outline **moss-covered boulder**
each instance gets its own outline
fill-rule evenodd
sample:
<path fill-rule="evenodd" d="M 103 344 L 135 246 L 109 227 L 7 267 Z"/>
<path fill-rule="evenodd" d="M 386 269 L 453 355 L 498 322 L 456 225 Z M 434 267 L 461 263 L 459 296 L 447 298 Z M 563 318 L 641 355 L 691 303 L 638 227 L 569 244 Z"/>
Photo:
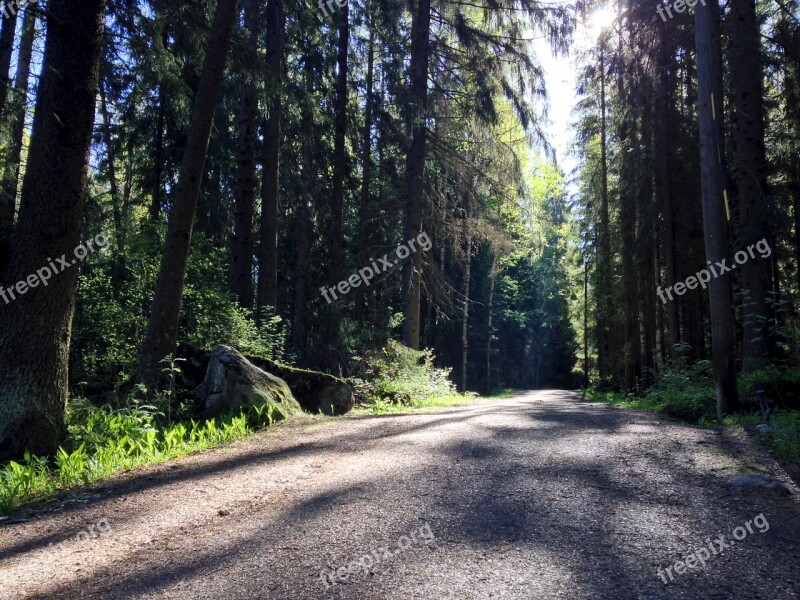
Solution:
<path fill-rule="evenodd" d="M 211 352 L 205 377 L 199 392 L 199 399 L 205 416 L 211 418 L 230 412 L 238 412 L 251 406 L 259 406 L 268 405 L 274 407 L 273 416 L 278 419 L 302 412 L 301 406 L 295 398 L 286 381 L 256 366 L 235 349 L 225 345 L 216 345 Z"/>
<path fill-rule="evenodd" d="M 298 369 L 263 358 L 247 356 L 249 361 L 260 368 L 276 375 L 285 381 L 304 410 L 315 414 L 320 412 L 324 414 L 333 416 L 345 414 L 353 408 L 355 400 L 353 388 L 343 380 L 332 375 L 314 371 Z"/>

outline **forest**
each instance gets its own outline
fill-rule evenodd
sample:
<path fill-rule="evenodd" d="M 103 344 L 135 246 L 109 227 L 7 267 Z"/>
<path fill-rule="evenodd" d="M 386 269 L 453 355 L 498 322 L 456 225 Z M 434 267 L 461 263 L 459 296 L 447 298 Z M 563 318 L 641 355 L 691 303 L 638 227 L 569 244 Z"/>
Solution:
<path fill-rule="evenodd" d="M 529 0 L 321 0 L 317 3 L 286 0 L 42 0 L 3 5 L 0 30 L 0 510 L 101 479 L 119 471 L 232 440 L 300 411 L 336 415 L 355 409 L 373 414 L 518 390 L 583 388 L 592 399 L 633 404 L 690 420 L 759 419 L 762 412 L 787 426 L 777 446 L 797 457 L 800 391 L 800 3 L 795 0 L 615 0 L 607 4 Z M 576 84 L 563 134 L 572 136 L 567 156 L 553 146 L 543 51 L 572 63 Z M 246 380 L 248 399 L 210 408 L 210 401 Z M 217 365 L 225 382 L 211 381 Z"/>

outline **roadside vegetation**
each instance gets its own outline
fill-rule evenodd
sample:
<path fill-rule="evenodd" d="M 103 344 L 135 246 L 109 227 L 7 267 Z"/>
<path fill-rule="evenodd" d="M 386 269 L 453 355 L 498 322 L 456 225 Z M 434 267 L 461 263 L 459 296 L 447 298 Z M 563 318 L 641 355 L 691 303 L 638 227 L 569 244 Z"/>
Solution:
<path fill-rule="evenodd" d="M 759 436 L 781 457 L 800 464 L 800 411 L 797 407 L 800 388 L 800 368 L 781 368 L 771 366 L 740 376 L 739 385 L 743 409 L 740 413 L 725 416 L 721 422 L 727 426 L 739 426 Z M 656 384 L 639 394 L 589 388 L 585 396 L 590 400 L 633 409 L 666 414 L 705 425 L 719 424 L 715 414 L 715 400 L 712 368 L 709 361 L 702 361 L 690 366 L 677 361 L 660 371 Z M 767 421 L 758 399 L 760 390 L 768 403 L 770 413 L 768 422 L 775 427 L 762 432 L 756 430 L 756 426 Z"/>
<path fill-rule="evenodd" d="M 161 462 L 247 436 L 286 418 L 276 406 L 252 407 L 247 411 L 214 419 L 201 419 L 191 398 L 181 396 L 171 387 L 156 394 L 150 403 L 139 403 L 116 408 L 108 404 L 99 407 L 83 398 L 75 398 L 69 403 L 67 441 L 52 458 L 26 454 L 22 460 L 9 462 L 0 467 L 0 513 L 5 514 L 26 503 L 50 498 L 60 493 L 77 489 L 137 467 Z M 390 340 L 382 350 L 365 354 L 359 363 L 358 376 L 349 378 L 357 399 L 357 412 L 363 414 L 401 413 L 420 408 L 454 405 L 473 398 L 477 394 L 458 394 L 449 378 L 449 369 L 436 368 L 431 350 L 415 351 Z M 167 371 L 169 382 L 180 377 L 180 362 L 168 360 Z M 266 340 L 261 349 L 268 348 L 267 354 L 275 356 L 273 340 Z"/>

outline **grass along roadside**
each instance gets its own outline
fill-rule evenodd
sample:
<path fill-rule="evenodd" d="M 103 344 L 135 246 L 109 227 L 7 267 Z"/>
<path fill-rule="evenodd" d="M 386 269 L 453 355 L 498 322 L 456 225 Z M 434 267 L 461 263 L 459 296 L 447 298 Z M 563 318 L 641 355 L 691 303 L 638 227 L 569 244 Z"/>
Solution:
<path fill-rule="evenodd" d="M 283 418 L 273 407 L 253 407 L 247 412 L 199 422 L 193 420 L 165 423 L 154 406 L 141 406 L 117 410 L 103 409 L 76 402 L 77 408 L 71 409 L 70 437 L 68 449 L 61 448 L 55 457 L 49 458 L 26 455 L 22 462 L 12 461 L 0 466 L 0 514 L 6 515 L 23 505 L 52 498 L 62 493 L 76 490 L 137 467 L 156 464 L 249 436 Z M 451 406 L 466 403 L 476 398 L 474 394 L 453 394 L 413 399 L 410 405 L 400 405 L 384 402 L 355 408 L 353 414 L 372 415 L 409 413 L 422 409 Z M 485 399 L 507 398 L 512 395 L 511 390 L 505 390 Z M 330 425 L 332 418 L 316 426 Z"/>
<path fill-rule="evenodd" d="M 75 422 L 70 424 L 70 451 L 61 447 L 54 458 L 39 457 L 26 454 L 22 462 L 11 461 L 0 467 L 0 514 L 6 514 L 24 504 L 49 499 L 60 493 L 83 487 L 136 467 L 157 463 L 251 435 L 261 428 L 284 418 L 272 406 L 254 407 L 243 413 L 200 422 L 192 420 L 163 424 L 153 406 L 139 406 L 118 410 L 82 407 Z"/>
<path fill-rule="evenodd" d="M 774 410 L 769 421 L 776 427 L 772 430 L 765 432 L 756 432 L 755 426 L 765 422 L 762 413 L 739 414 L 723 417 L 723 425 L 731 427 L 740 427 L 757 435 L 759 439 L 765 442 L 781 457 L 800 465 L 800 410 Z M 719 424 L 713 418 L 703 415 L 698 418 L 689 418 L 676 412 L 670 398 L 649 393 L 641 397 L 630 396 L 619 392 L 599 391 L 591 388 L 585 393 L 588 400 L 636 410 L 673 415 L 707 426 Z M 688 392 L 695 393 L 696 389 Z"/>
<path fill-rule="evenodd" d="M 507 399 L 513 395 L 514 391 L 510 389 L 505 389 L 496 392 L 489 396 L 479 396 L 472 391 L 465 394 L 455 393 L 440 395 L 435 395 L 413 401 L 409 404 L 400 404 L 388 401 L 376 400 L 374 403 L 356 406 L 353 411 L 354 414 L 363 415 L 406 414 L 425 409 L 447 407 L 461 405 L 473 401 L 496 400 Z"/>

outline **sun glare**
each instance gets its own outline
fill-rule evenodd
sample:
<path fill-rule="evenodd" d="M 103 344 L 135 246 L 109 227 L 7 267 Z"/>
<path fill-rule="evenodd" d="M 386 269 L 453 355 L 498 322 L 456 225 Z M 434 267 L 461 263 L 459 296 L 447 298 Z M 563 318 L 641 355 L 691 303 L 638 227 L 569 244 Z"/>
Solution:
<path fill-rule="evenodd" d="M 589 29 L 593 38 L 597 38 L 612 24 L 616 17 L 616 15 L 611 7 L 605 4 L 600 4 L 592 14 L 588 22 Z"/>

